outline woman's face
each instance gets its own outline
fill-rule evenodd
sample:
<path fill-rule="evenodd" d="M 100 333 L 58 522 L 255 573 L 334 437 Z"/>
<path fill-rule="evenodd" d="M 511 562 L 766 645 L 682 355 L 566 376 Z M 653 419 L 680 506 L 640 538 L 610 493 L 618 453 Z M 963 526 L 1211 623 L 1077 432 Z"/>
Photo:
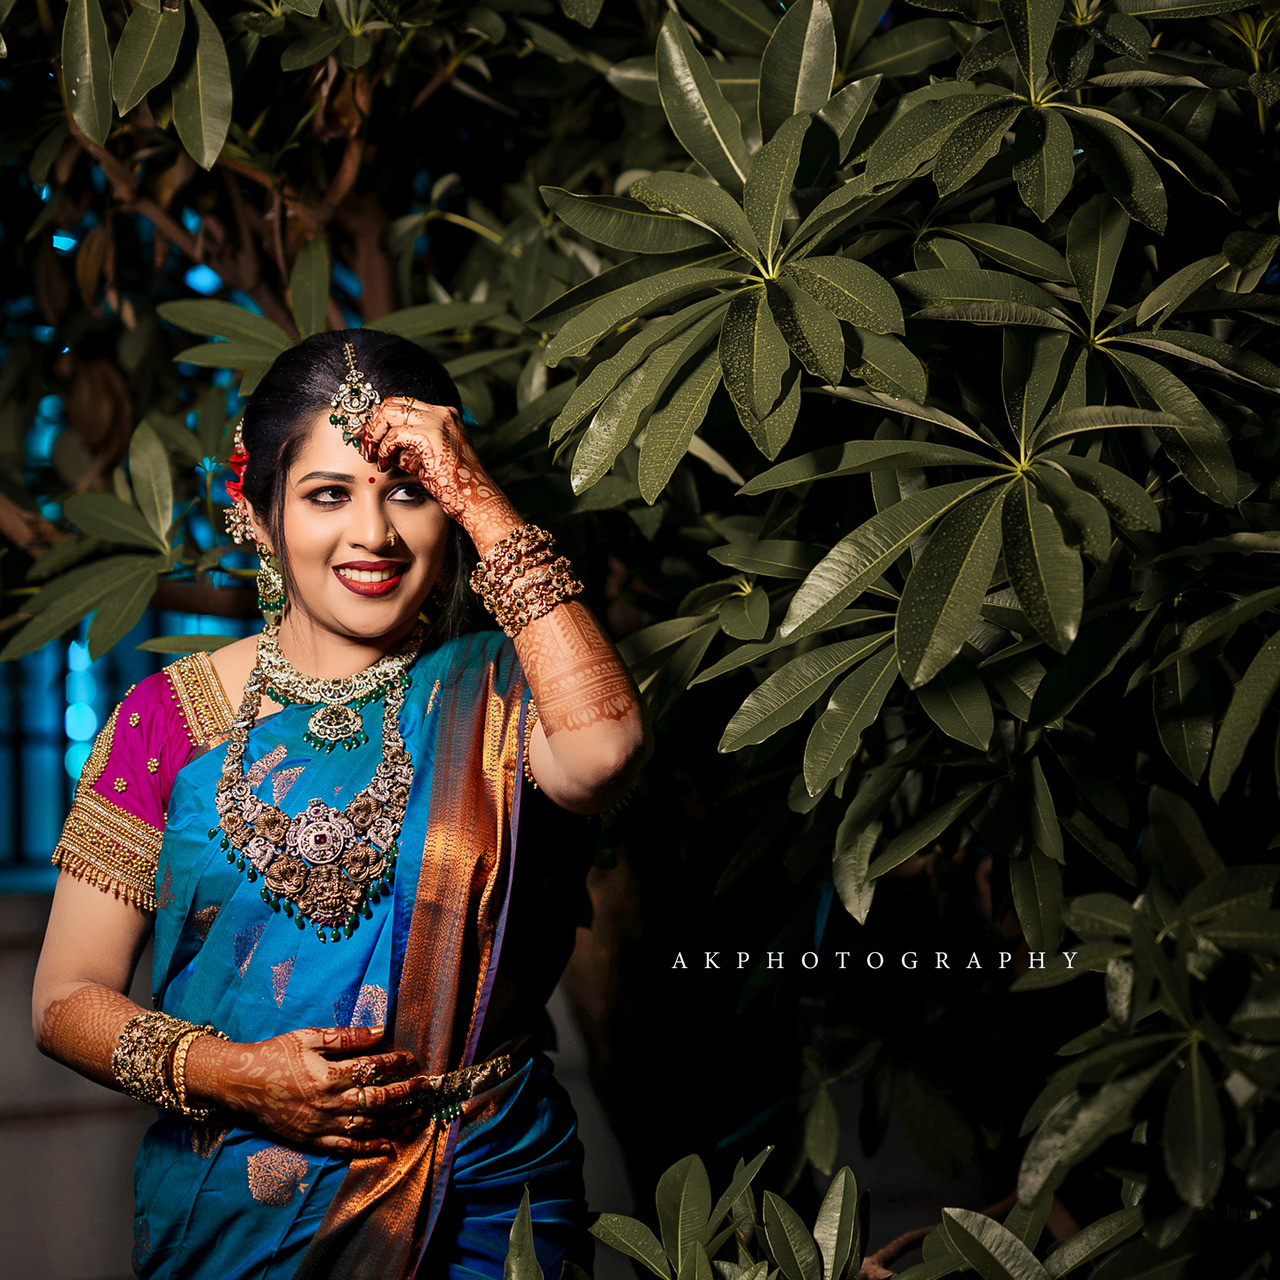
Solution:
<path fill-rule="evenodd" d="M 340 431 L 328 423 L 329 408 L 319 411 L 288 472 L 284 499 L 283 532 L 294 592 L 289 605 L 326 631 L 351 639 L 398 638 L 411 628 L 425 599 L 442 572 L 452 532 L 452 523 L 419 481 L 401 470 L 381 472 L 342 440 Z"/>

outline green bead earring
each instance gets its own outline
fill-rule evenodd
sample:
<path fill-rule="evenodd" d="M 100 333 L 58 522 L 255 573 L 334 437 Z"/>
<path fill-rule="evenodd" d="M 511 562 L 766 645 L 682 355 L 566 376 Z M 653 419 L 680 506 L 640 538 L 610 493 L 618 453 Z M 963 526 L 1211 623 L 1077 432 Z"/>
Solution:
<path fill-rule="evenodd" d="M 264 548 L 259 549 L 259 566 L 256 576 L 258 596 L 257 604 L 267 624 L 278 624 L 281 619 L 286 601 L 284 582 L 279 563 L 275 556 Z"/>

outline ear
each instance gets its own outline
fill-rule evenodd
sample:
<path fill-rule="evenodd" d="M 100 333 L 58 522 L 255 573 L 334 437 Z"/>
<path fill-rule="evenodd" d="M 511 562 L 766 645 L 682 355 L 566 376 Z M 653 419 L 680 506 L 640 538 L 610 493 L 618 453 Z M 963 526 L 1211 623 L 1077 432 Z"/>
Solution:
<path fill-rule="evenodd" d="M 258 518 L 251 505 L 246 500 L 244 507 L 247 524 L 260 550 L 266 554 L 272 554 L 269 536 L 263 524 Z"/>

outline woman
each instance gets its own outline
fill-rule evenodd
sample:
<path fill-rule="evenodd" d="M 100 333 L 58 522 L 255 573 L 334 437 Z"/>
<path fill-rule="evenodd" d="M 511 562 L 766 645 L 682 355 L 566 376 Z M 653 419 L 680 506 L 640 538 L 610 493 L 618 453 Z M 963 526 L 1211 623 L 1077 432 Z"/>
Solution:
<path fill-rule="evenodd" d="M 439 364 L 408 341 L 367 330 L 317 335 L 279 356 L 246 410 L 232 463 L 235 531 L 258 542 L 263 612 L 283 614 L 259 636 L 178 661 L 129 692 L 95 744 L 54 859 L 61 868 L 32 1004 L 39 1047 L 89 1077 L 160 1106 L 136 1163 L 135 1269 L 144 1277 L 500 1277 L 508 1233 L 527 1183 L 539 1259 L 550 1278 L 583 1244 L 580 1157 L 571 1111 L 528 1036 L 569 952 L 582 862 L 567 848 L 514 839 L 534 787 L 570 813 L 596 813 L 624 794 L 641 760 L 643 733 L 635 688 L 546 533 L 525 524 L 477 460 L 459 424 L 457 393 Z M 482 558 L 471 582 L 508 633 L 453 634 L 465 598 L 464 539 Z M 154 932 L 153 1013 L 125 996 L 138 956 Z M 425 633 L 418 616 L 425 605 L 438 619 Z"/>

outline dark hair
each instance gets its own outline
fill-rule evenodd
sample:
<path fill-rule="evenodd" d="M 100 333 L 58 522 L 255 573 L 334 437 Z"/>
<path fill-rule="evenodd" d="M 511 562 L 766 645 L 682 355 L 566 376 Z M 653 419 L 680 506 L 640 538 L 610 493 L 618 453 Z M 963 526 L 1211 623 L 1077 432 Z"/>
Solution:
<path fill-rule="evenodd" d="M 331 399 L 348 374 L 344 345 L 352 344 L 357 368 L 381 395 L 406 395 L 430 403 L 462 408 L 456 387 L 440 362 L 416 344 L 398 336 L 368 329 L 316 333 L 280 354 L 257 386 L 244 412 L 241 433 L 249 456 L 243 479 L 243 494 L 268 532 L 289 594 L 294 587 L 282 527 L 288 472 L 316 414 L 329 409 Z M 455 524 L 441 585 L 445 599 L 436 628 L 448 637 L 462 631 L 469 604 L 468 571 L 475 554 L 463 530 Z"/>

